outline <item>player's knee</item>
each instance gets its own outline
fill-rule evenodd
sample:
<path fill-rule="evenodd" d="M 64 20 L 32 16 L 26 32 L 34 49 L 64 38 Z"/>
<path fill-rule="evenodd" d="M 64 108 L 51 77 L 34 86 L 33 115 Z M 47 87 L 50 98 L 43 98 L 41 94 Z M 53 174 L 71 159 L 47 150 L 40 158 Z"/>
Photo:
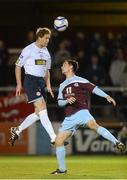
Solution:
<path fill-rule="evenodd" d="M 36 102 L 35 101 L 34 106 L 37 112 L 39 112 L 45 109 L 46 109 L 46 105 L 45 101 L 41 100 L 40 100 Z"/>
<path fill-rule="evenodd" d="M 55 141 L 55 146 L 57 146 L 55 147 L 60 146 L 64 144 L 64 138 L 60 137 L 57 137 Z"/>
<path fill-rule="evenodd" d="M 92 120 L 87 123 L 89 124 L 87 124 L 90 129 L 97 130 L 99 126 L 96 122 L 95 120 Z"/>

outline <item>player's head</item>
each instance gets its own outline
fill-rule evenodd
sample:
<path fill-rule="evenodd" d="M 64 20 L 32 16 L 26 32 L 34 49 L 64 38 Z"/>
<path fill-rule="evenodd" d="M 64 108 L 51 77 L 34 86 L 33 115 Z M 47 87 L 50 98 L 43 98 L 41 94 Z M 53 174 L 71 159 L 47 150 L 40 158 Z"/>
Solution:
<path fill-rule="evenodd" d="M 78 71 L 79 66 L 77 61 L 70 59 L 65 59 L 63 62 L 62 67 L 61 65 L 62 73 L 65 74 L 68 72 L 76 73 L 77 69 Z"/>
<path fill-rule="evenodd" d="M 46 47 L 48 44 L 51 34 L 51 30 L 47 28 L 38 28 L 36 32 L 36 40 L 41 46 Z"/>

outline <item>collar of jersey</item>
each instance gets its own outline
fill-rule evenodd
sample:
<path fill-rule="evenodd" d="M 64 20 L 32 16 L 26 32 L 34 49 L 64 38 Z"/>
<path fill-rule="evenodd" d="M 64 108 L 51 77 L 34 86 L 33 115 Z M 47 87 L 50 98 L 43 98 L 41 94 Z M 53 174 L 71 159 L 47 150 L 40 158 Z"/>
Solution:
<path fill-rule="evenodd" d="M 40 51 L 43 49 L 45 49 L 45 47 L 41 48 L 38 47 L 35 43 L 35 41 L 33 44 L 36 49 Z"/>

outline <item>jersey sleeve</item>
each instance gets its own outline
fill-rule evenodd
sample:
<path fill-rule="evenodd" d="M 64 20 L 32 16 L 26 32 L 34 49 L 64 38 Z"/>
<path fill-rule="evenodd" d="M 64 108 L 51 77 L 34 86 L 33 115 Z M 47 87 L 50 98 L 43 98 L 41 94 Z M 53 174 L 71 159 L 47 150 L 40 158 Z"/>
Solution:
<path fill-rule="evenodd" d="M 62 89 L 63 89 L 60 84 L 58 95 L 57 99 L 59 100 L 63 100 L 64 99 L 63 96 Z"/>
<path fill-rule="evenodd" d="M 93 93 L 101 97 L 107 98 L 106 97 L 109 95 L 106 93 L 102 90 L 96 86 L 93 90 L 92 93 Z"/>
<path fill-rule="evenodd" d="M 23 67 L 25 63 L 28 55 L 28 50 L 27 52 L 25 48 L 21 53 L 15 64 L 18 66 L 22 67 L 22 65 Z"/>

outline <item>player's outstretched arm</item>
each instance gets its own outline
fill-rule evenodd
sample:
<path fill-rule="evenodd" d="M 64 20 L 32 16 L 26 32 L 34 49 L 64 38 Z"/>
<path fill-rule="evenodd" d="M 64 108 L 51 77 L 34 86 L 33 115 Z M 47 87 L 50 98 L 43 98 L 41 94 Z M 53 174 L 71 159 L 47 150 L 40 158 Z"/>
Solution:
<path fill-rule="evenodd" d="M 101 97 L 102 97 L 106 98 L 109 103 L 113 103 L 114 106 L 116 106 L 116 102 L 115 101 L 112 97 L 107 94 L 102 90 L 96 86 L 93 90 L 92 93 L 93 93 Z"/>

